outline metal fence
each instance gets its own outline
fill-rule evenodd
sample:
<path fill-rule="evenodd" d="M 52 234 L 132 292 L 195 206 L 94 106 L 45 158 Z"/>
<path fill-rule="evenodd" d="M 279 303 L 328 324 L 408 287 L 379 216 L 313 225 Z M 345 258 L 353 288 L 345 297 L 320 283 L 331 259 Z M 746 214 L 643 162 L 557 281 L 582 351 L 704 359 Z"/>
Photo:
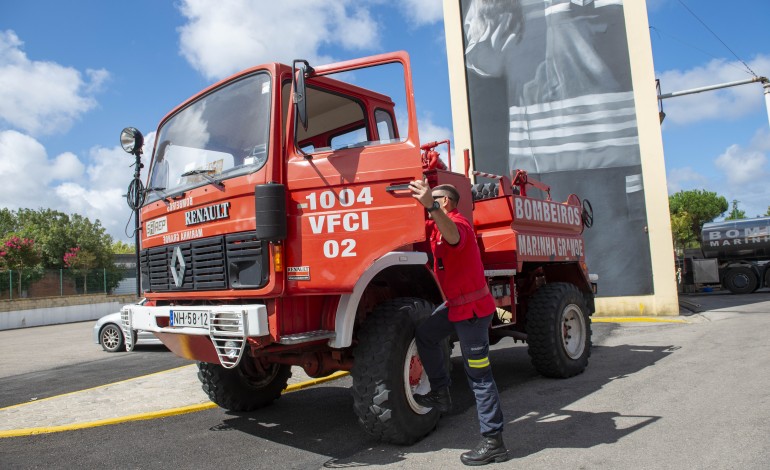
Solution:
<path fill-rule="evenodd" d="M 136 268 L 120 268 L 114 267 L 88 270 L 72 270 L 68 269 L 48 270 L 36 268 L 10 271 L 0 271 L 0 300 L 11 300 L 15 299 L 81 295 L 102 293 L 107 294 L 130 294 L 136 292 Z"/>

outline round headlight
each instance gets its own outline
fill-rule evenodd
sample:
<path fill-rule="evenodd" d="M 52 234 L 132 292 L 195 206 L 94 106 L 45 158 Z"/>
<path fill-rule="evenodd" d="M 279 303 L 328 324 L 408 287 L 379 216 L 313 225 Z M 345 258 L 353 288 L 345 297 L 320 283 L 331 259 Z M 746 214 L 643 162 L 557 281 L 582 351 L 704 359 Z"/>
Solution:
<path fill-rule="evenodd" d="M 125 151 L 130 154 L 135 154 L 136 151 L 141 149 L 143 145 L 143 136 L 140 131 L 133 127 L 129 127 L 124 129 L 121 133 L 120 138 L 121 145 L 124 150 Z"/>

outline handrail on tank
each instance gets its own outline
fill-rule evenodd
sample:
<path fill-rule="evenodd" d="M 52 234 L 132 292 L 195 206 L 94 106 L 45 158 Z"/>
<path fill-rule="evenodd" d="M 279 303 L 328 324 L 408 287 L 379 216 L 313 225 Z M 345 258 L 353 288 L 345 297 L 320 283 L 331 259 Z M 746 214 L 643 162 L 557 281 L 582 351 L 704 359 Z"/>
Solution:
<path fill-rule="evenodd" d="M 546 200 L 551 201 L 550 186 L 537 180 L 530 178 L 525 170 L 516 170 L 515 176 L 513 176 L 513 185 L 519 186 L 521 195 L 526 197 L 526 186 L 530 185 L 542 191 L 546 192 L 547 196 Z"/>
<path fill-rule="evenodd" d="M 515 170 L 515 174 L 512 172 L 513 177 L 511 182 L 508 177 L 474 170 L 472 173 L 475 176 L 479 176 L 492 179 L 498 179 L 500 182 L 500 187 L 503 191 L 503 195 L 513 195 L 512 186 L 517 186 L 519 190 L 518 194 L 525 197 L 527 196 L 526 186 L 529 185 L 546 192 L 547 196 L 546 200 L 551 201 L 550 186 L 543 183 L 537 180 L 530 178 L 525 170 Z"/>

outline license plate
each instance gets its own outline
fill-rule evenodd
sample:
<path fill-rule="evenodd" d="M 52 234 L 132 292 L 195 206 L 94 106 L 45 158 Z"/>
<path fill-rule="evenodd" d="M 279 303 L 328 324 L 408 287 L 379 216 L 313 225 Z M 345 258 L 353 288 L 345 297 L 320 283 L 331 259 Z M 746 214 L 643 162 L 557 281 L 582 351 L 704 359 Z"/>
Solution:
<path fill-rule="evenodd" d="M 175 327 L 184 327 L 205 328 L 209 328 L 209 322 L 210 312 L 204 311 L 193 311 L 179 310 L 173 311 L 170 312 L 170 326 Z"/>

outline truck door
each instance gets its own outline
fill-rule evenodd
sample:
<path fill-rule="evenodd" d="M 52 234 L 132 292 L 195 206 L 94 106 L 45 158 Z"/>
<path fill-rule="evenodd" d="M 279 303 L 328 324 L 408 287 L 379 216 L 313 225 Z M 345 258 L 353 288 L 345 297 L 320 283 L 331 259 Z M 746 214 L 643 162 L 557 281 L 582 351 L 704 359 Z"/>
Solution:
<path fill-rule="evenodd" d="M 288 208 L 288 239 L 285 247 L 287 287 L 308 292 L 349 292 L 366 269 L 380 256 L 425 239 L 424 210 L 406 187 L 409 181 L 423 177 L 408 60 L 404 52 L 373 57 L 317 68 L 306 80 L 307 130 L 300 123 L 294 124 L 294 111 L 290 105 L 287 121 L 287 160 L 286 185 L 289 193 Z"/>

